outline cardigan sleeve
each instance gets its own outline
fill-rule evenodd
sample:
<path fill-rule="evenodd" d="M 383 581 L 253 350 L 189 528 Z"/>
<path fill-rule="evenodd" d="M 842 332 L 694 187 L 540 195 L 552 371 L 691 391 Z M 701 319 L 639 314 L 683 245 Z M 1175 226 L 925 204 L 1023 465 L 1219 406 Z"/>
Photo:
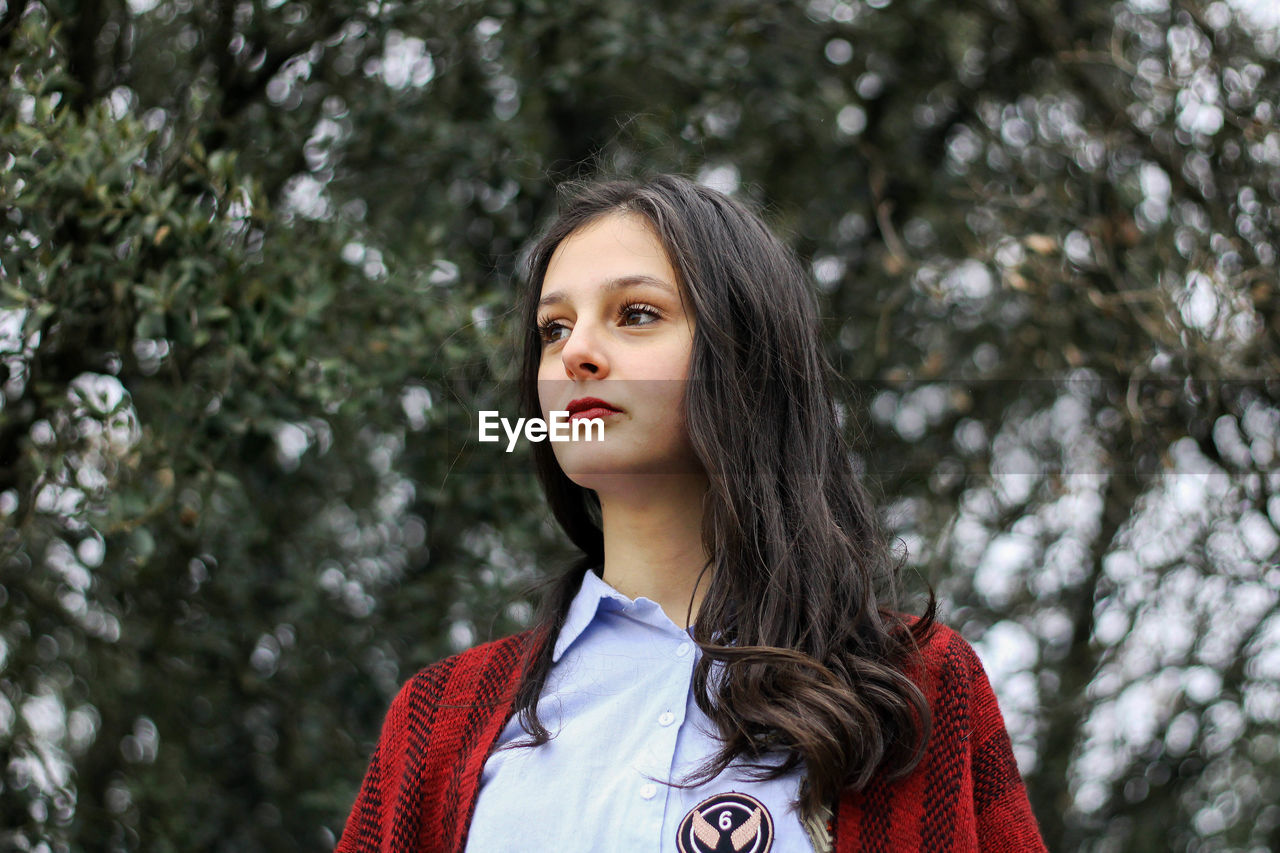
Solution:
<path fill-rule="evenodd" d="M 407 838 L 395 818 L 395 806 L 405 792 L 406 783 L 413 779 L 413 769 L 409 765 L 409 736 L 410 722 L 422 706 L 424 697 L 438 692 L 440 664 L 424 670 L 404 684 L 392 702 L 384 720 L 380 735 L 335 853 L 366 853 L 370 851 L 416 848 L 416 839 Z"/>
<path fill-rule="evenodd" d="M 1011 740 L 993 690 L 983 667 L 972 647 L 964 643 L 970 658 L 971 711 L 972 732 L 970 738 L 974 813 L 980 851 L 1004 852 L 1045 851 L 1045 847 L 1012 749 Z"/>
<path fill-rule="evenodd" d="M 839 802 L 835 824 L 835 853 L 870 853 L 877 850 L 898 853 L 1036 853 L 1045 851 L 996 698 L 976 652 L 957 632 L 936 624 L 922 646 L 920 659 L 907 670 L 923 692 L 934 718 L 922 759 L 908 775 L 893 780 L 879 774 L 861 791 L 846 791 Z"/>
<path fill-rule="evenodd" d="M 454 851 L 463 850 L 485 758 L 510 714 L 527 651 L 535 640 L 535 631 L 531 630 L 483 644 L 427 667 L 406 682 L 392 702 L 364 778 L 335 853 L 392 853 Z"/>

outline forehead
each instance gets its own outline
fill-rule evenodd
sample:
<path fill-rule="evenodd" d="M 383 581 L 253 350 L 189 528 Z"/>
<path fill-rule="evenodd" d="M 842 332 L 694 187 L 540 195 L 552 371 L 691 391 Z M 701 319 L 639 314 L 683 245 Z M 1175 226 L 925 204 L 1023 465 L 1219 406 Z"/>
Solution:
<path fill-rule="evenodd" d="M 638 214 L 618 212 L 605 215 L 576 230 L 559 244 L 552 255 L 542 282 L 542 292 L 593 289 L 609 281 L 626 277 L 645 277 L 661 280 L 675 287 L 677 276 L 657 235 L 646 219 Z"/>

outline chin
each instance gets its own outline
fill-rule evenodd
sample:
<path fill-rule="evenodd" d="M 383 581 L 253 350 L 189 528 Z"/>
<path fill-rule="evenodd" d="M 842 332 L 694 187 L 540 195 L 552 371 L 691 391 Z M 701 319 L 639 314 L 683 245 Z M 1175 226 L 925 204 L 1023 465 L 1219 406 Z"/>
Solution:
<path fill-rule="evenodd" d="M 586 455 L 573 454 L 569 459 L 557 459 L 565 475 L 576 484 L 584 488 L 594 490 L 618 485 L 620 480 L 637 474 L 644 468 L 616 458 L 611 458 L 606 454 L 591 454 L 591 458 L 581 458 Z"/>
<path fill-rule="evenodd" d="M 612 454 L 591 454 L 592 458 L 583 458 L 577 454 L 566 454 L 567 458 L 558 458 L 562 471 L 573 482 L 583 488 L 595 491 L 614 491 L 656 485 L 655 479 L 686 478 L 705 474 L 701 466 L 686 459 L 654 459 L 648 456 L 641 458 L 621 458 Z"/>

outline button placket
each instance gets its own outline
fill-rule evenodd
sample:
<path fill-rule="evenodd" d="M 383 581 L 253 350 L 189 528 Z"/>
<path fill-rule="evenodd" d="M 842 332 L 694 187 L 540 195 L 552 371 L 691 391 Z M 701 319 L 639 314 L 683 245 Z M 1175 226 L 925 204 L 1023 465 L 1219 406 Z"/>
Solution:
<path fill-rule="evenodd" d="M 644 826 L 657 838 L 666 830 L 666 809 L 672 793 L 661 780 L 669 779 L 676 760 L 680 728 L 687 709 L 689 672 L 698 658 L 696 645 L 686 639 L 671 638 L 675 641 L 666 647 L 665 653 L 656 645 L 648 651 L 654 656 L 653 668 L 647 671 L 659 680 L 654 686 L 662 685 L 648 698 L 655 701 L 648 711 L 650 724 L 656 723 L 644 739 L 646 744 L 631 766 L 638 773 L 633 790 L 638 801 L 632 801 L 640 812 L 649 815 L 649 819 L 633 824 L 637 830 Z"/>

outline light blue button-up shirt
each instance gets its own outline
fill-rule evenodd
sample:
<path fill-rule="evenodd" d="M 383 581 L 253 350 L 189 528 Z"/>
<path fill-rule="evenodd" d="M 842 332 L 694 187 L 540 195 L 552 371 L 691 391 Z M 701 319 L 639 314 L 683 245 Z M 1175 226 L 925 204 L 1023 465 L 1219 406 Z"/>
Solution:
<path fill-rule="evenodd" d="M 538 704 L 539 717 L 554 737 L 536 748 L 498 749 L 514 740 L 528 739 L 514 714 L 484 766 L 481 787 L 469 831 L 467 853 L 610 851 L 656 853 L 678 853 L 677 832 L 691 833 L 692 810 L 715 795 L 739 792 L 762 803 L 772 824 L 772 853 L 813 850 L 797 812 L 791 806 L 803 776 L 803 765 L 779 779 L 761 782 L 745 779 L 738 760 L 716 778 L 697 788 L 681 789 L 662 784 L 666 779 L 677 783 L 714 753 L 719 744 L 712 721 L 697 707 L 691 688 L 692 671 L 701 653 L 688 632 L 673 624 L 658 604 L 644 596 L 632 601 L 589 570 L 569 610 L 553 651 L 553 664 Z M 702 808 L 695 828 L 708 842 L 742 824 L 742 813 L 728 805 Z M 757 846 L 740 835 L 734 841 L 744 841 L 743 853 Z M 712 850 L 719 842 L 693 847 Z M 782 763 L 780 754 L 770 764 Z"/>

